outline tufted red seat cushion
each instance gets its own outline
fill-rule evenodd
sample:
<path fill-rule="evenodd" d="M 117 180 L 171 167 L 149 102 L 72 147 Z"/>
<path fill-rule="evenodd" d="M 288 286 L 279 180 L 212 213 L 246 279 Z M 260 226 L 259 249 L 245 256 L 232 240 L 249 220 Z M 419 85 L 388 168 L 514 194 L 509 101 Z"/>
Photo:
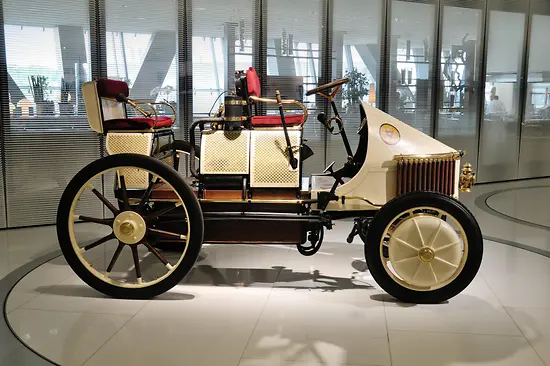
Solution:
<path fill-rule="evenodd" d="M 252 117 L 252 123 L 253 127 L 282 127 L 281 119 L 279 115 L 269 115 L 265 116 L 256 116 Z M 301 125 L 304 121 L 304 114 L 290 114 L 285 116 L 285 120 L 287 127 L 291 127 Z"/>
<path fill-rule="evenodd" d="M 163 128 L 172 126 L 173 122 L 172 118 L 165 116 L 159 116 L 155 127 L 155 118 L 137 117 L 133 118 L 121 119 L 116 119 L 108 120 L 104 122 L 104 128 L 107 130 L 142 130 L 154 128 Z"/>

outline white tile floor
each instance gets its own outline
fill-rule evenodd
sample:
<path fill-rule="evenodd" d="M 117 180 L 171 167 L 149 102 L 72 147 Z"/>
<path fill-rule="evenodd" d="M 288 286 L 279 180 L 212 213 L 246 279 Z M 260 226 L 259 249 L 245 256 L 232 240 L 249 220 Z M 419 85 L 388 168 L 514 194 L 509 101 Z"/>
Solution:
<path fill-rule="evenodd" d="M 186 280 L 171 291 L 152 301 L 123 301 L 107 298 L 94 291 L 76 277 L 60 257 L 28 274 L 13 290 L 7 304 L 8 320 L 21 339 L 38 352 L 62 365 L 173 365 L 252 366 L 375 365 L 414 366 L 449 365 L 550 366 L 550 258 L 487 240 L 484 261 L 478 277 L 464 292 L 447 303 L 438 305 L 407 305 L 396 302 L 380 290 L 369 274 L 363 259 L 363 249 L 358 239 L 351 245 L 344 242 L 351 224 L 342 222 L 326 238 L 320 253 L 312 257 L 303 257 L 293 248 L 277 246 L 208 246 L 203 249 L 204 258 Z M 24 263 L 25 255 L 16 252 L 21 249 L 30 258 L 53 248 L 50 243 L 31 250 L 32 244 L 13 251 L 9 263 Z M 37 239 L 42 231 L 34 235 L 29 228 L 24 237 Z M 550 243 L 548 231 L 545 238 L 537 237 L 539 243 Z M 503 226 L 511 224 L 500 219 Z"/>

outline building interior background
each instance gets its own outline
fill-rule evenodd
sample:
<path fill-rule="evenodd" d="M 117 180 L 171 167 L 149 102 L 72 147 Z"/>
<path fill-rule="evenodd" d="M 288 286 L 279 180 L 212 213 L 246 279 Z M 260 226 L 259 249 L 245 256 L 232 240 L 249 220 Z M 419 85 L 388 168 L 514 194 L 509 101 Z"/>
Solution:
<path fill-rule="evenodd" d="M 219 94 L 234 87 L 234 71 L 254 66 L 263 79 L 263 96 L 274 97 L 276 89 L 285 97 L 303 101 L 311 115 L 303 129 L 315 155 L 304 163 L 305 175 L 321 172 L 332 160 L 341 166 L 346 156 L 339 136 L 331 136 L 315 118 L 318 112 L 330 112 L 326 102 L 315 96 L 305 96 L 306 90 L 337 78 L 350 77 L 352 87 L 337 95 L 353 150 L 358 144 L 359 100 L 365 101 L 452 147 L 464 151 L 477 176 L 477 195 L 464 199 L 480 219 L 486 239 L 491 241 L 488 262 L 495 266 L 482 273 L 487 283 L 475 284 L 474 293 L 501 300 L 495 307 L 530 307 L 519 299 L 535 296 L 533 307 L 546 309 L 532 317 L 542 324 L 537 344 L 526 333 L 504 330 L 512 338 L 486 343 L 476 338 L 498 333 L 498 320 L 472 332 L 475 340 L 489 348 L 516 347 L 522 351 L 499 356 L 502 365 L 550 365 L 550 285 L 548 214 L 545 210 L 550 163 L 550 0 L 158 0 L 46 0 L 40 1 L 0 0 L 0 217 L 5 253 L 2 276 L 52 251 L 55 246 L 54 225 L 59 199 L 68 182 L 82 167 L 105 154 L 103 139 L 89 129 L 81 91 L 82 83 L 102 76 L 128 82 L 132 98 L 170 101 L 177 108 L 176 137 L 186 139 L 191 121 L 213 113 L 222 101 Z M 74 359 L 64 347 L 56 351 L 60 364 L 106 364 L 108 353 Z M 413 365 L 452 365 L 451 361 L 423 359 L 413 364 L 393 353 L 378 357 L 375 364 Z M 510 260 L 526 281 L 494 273 Z M 496 218 L 474 204 L 479 200 L 500 212 Z M 326 364 L 375 365 L 361 358 Z M 505 241 L 530 245 L 530 253 L 501 244 Z M 409 340 L 397 332 L 394 339 L 407 350 Z M 521 316 L 508 313 L 520 330 L 525 331 Z M 6 365 L 28 365 L 12 358 L 4 352 Z M 494 361 L 465 358 L 465 365 Z M 464 317 L 473 307 L 453 308 Z M 471 332 L 453 321 L 457 334 Z M 472 312 L 479 323 L 489 312 Z M 509 284 L 520 292 L 502 295 Z M 209 358 L 204 364 L 231 364 Z M 527 349 L 516 337 L 534 342 Z M 500 190 L 504 193 L 491 201 L 491 195 Z M 396 307 L 400 322 L 407 317 Z M 24 341 L 25 331 L 14 326 Z M 36 346 L 47 351 L 50 342 Z M 129 364 L 129 358 L 120 358 L 122 364 Z M 533 189 L 522 192 L 526 183 Z"/>
<path fill-rule="evenodd" d="M 232 87 L 235 70 L 255 66 L 265 78 L 264 96 L 272 96 L 278 87 L 283 95 L 304 101 L 313 116 L 327 105 L 314 96 L 305 97 L 303 91 L 322 81 L 351 76 L 358 86 L 339 100 L 345 108 L 348 130 L 355 131 L 360 123 L 357 100 L 365 100 L 454 148 L 465 150 L 481 183 L 550 176 L 550 132 L 545 126 L 549 116 L 548 44 L 549 12 L 547 1 L 428 1 L 336 0 L 266 1 L 259 13 L 257 1 L 241 0 L 230 3 L 211 0 L 188 2 L 177 1 L 131 2 L 108 0 L 90 5 L 88 1 L 46 1 L 35 4 L 5 0 L 3 6 L 2 65 L 2 170 L 0 227 L 52 224 L 58 199 L 66 183 L 80 167 L 101 155 L 101 142 L 88 128 L 79 85 L 95 77 L 108 77 L 128 81 L 132 98 L 166 100 L 177 105 L 179 133 L 184 137 L 190 120 L 207 115 L 220 93 Z M 305 164 L 307 173 L 320 172 L 330 161 L 342 162 L 342 148 L 313 117 L 305 127 L 309 144 L 317 154 Z M 30 77 L 46 77 L 38 89 L 30 89 Z M 357 144 L 356 133 L 350 133 L 352 144 Z"/>

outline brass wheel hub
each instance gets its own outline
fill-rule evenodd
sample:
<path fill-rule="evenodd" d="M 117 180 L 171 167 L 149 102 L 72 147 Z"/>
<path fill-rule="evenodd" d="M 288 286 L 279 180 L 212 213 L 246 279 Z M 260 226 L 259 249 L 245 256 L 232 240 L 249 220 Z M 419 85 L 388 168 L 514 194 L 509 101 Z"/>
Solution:
<path fill-rule="evenodd" d="M 418 255 L 421 261 L 427 263 L 431 262 L 434 258 L 435 257 L 435 253 L 433 249 L 425 247 L 421 249 L 420 249 L 418 253 Z"/>
<path fill-rule="evenodd" d="M 125 211 L 116 216 L 113 226 L 113 231 L 117 239 L 122 242 L 126 244 L 136 244 L 140 242 L 144 237 L 146 232 L 146 224 L 144 219 L 138 213 L 131 211 Z"/>

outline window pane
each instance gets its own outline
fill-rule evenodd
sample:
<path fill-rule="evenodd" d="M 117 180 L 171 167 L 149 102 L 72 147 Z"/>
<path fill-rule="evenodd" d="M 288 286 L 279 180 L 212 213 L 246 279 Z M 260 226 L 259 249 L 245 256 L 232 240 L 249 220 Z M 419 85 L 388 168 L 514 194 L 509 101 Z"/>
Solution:
<path fill-rule="evenodd" d="M 303 173 L 305 177 L 314 172 L 323 171 L 325 160 L 325 134 L 324 127 L 316 121 L 317 108 L 315 95 L 306 97 L 304 92 L 317 86 L 320 68 L 320 57 L 322 4 L 321 0 L 302 0 L 298 1 L 286 0 L 268 1 L 267 18 L 267 55 L 268 88 L 262 92 L 265 97 L 274 98 L 275 90 L 279 89 L 283 98 L 301 100 L 308 108 L 311 118 L 304 124 L 304 138 L 309 139 L 306 143 L 316 154 L 303 163 Z M 267 113 L 278 113 L 275 109 L 270 109 Z"/>
<path fill-rule="evenodd" d="M 45 1 L 31 3 L 14 0 L 2 1 L 4 14 L 7 64 L 8 68 L 8 85 L 0 86 L 9 90 L 10 119 L 3 122 L 5 129 L 6 169 L 6 188 L 8 212 L 7 224 L 11 227 L 54 223 L 59 199 L 68 181 L 84 166 L 99 156 L 99 139 L 88 127 L 81 91 L 81 84 L 90 79 L 88 0 L 65 2 L 61 8 L 59 2 Z M 101 213 L 101 203 L 89 202 L 89 210 Z M 0 214 L 3 227 L 4 206 L 2 201 Z M 4 198 L 3 191 L 0 200 Z"/>
<path fill-rule="evenodd" d="M 390 75 L 389 110 L 390 114 L 427 134 L 431 134 L 432 120 L 432 85 L 431 76 L 433 48 L 435 33 L 434 21 L 435 17 L 435 5 L 431 3 L 420 3 L 392 0 L 390 55 Z"/>
<path fill-rule="evenodd" d="M 522 63 L 526 14 L 518 12 L 511 12 L 499 10 L 491 10 L 489 16 L 489 33 L 487 57 L 487 70 L 485 90 L 485 111 L 481 131 L 479 170 L 478 178 L 480 182 L 508 180 L 517 178 L 519 138 L 519 108 L 521 67 Z M 523 2 L 518 0 L 513 3 L 519 4 Z"/>
<path fill-rule="evenodd" d="M 150 101 L 161 101 L 166 100 L 177 109 L 177 43 L 177 2 L 170 0 L 160 0 L 153 2 L 142 0 L 129 2 L 124 0 L 106 0 L 106 16 L 107 70 L 109 78 L 126 81 L 129 85 L 131 98 Z M 172 110 L 168 107 L 160 105 L 156 107 L 160 115 L 173 115 Z M 136 113 L 129 108 L 129 114 Z M 178 128 L 179 122 L 177 121 L 174 128 Z"/>
<path fill-rule="evenodd" d="M 376 106 L 376 91 L 379 80 L 380 64 L 380 37 L 382 17 L 382 0 L 341 0 L 334 9 L 334 21 L 332 68 L 333 79 L 350 78 L 350 83 L 343 86 L 343 93 L 337 93 L 337 105 L 342 118 L 353 153 L 355 153 L 359 140 L 358 131 L 361 121 L 359 109 L 362 101 L 367 101 Z M 328 134 L 327 162 L 336 161 L 336 168 L 341 166 L 347 161 L 347 155 L 340 135 L 335 136 Z M 310 123 L 317 123 L 313 119 Z"/>
<path fill-rule="evenodd" d="M 520 178 L 540 177 L 550 175 L 550 130 L 549 126 L 550 118 L 550 66 L 548 58 L 548 51 L 550 44 L 550 2 L 537 0 L 531 4 L 534 11 L 531 22 L 531 38 L 529 48 L 528 83 L 525 116 L 522 132 L 519 173 Z"/>
<path fill-rule="evenodd" d="M 442 88 L 440 98 L 438 121 L 436 136 L 440 141 L 456 149 L 463 150 L 467 153 L 465 160 L 472 164 L 475 171 L 477 162 L 477 139 L 480 93 L 482 89 L 479 82 L 482 70 L 480 65 L 483 33 L 482 26 L 484 2 L 480 1 L 446 0 L 443 12 L 441 64 L 440 84 Z M 471 6 L 467 8 L 462 6 Z"/>
<path fill-rule="evenodd" d="M 218 99 L 219 94 L 227 90 L 234 89 L 234 77 L 235 71 L 249 68 L 253 61 L 252 39 L 253 29 L 253 0 L 239 0 L 224 3 L 216 0 L 193 1 L 192 15 L 193 23 L 192 47 L 193 67 L 193 116 L 197 118 L 207 116 L 210 111 L 216 112 L 217 108 L 224 100 L 223 95 Z"/>

